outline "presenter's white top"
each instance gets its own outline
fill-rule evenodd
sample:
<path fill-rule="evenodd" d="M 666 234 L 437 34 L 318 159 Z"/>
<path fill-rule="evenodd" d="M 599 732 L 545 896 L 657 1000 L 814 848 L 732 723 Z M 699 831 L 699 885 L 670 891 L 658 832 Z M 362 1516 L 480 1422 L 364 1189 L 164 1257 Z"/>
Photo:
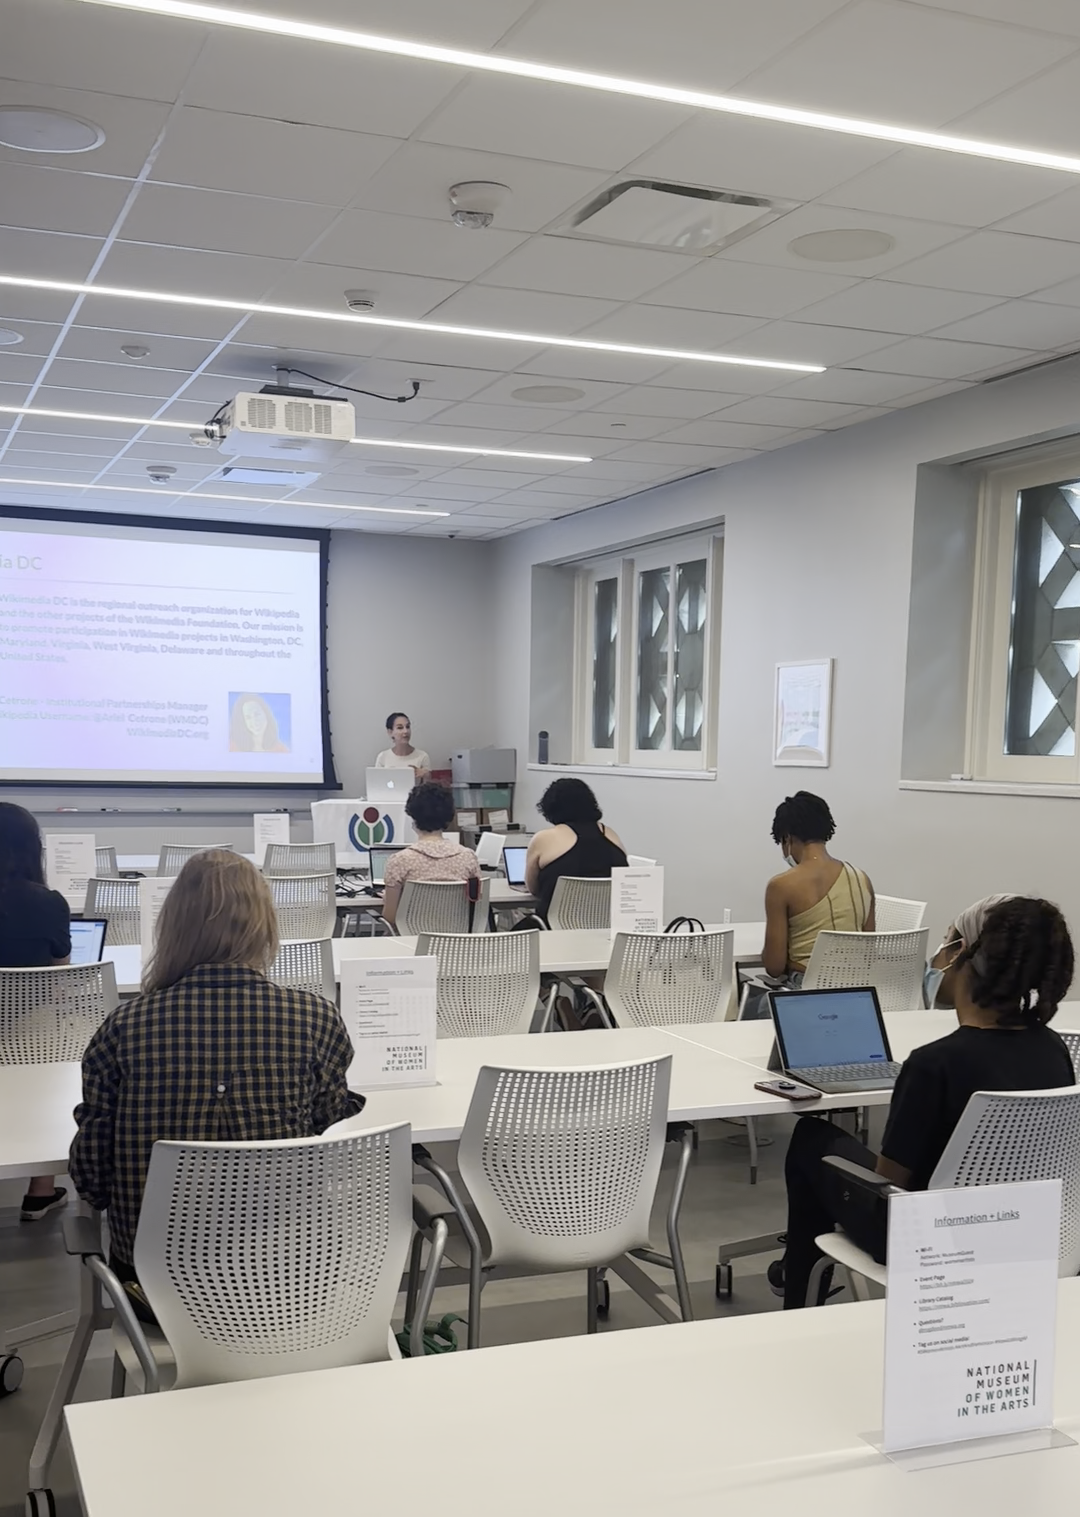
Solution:
<path fill-rule="evenodd" d="M 375 767 L 380 768 L 414 768 L 431 771 L 431 762 L 429 756 L 425 751 L 414 747 L 413 752 L 406 756 L 398 756 L 392 748 L 381 751 L 376 758 Z"/>

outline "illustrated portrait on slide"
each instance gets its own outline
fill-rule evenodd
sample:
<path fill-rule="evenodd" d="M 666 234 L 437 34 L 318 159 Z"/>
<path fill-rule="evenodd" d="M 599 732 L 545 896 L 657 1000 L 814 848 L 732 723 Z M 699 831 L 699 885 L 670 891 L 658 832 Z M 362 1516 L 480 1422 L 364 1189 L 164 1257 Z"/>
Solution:
<path fill-rule="evenodd" d="M 283 754 L 291 751 L 291 698 L 288 694 L 243 692 L 229 694 L 230 710 L 229 743 L 230 752 Z"/>

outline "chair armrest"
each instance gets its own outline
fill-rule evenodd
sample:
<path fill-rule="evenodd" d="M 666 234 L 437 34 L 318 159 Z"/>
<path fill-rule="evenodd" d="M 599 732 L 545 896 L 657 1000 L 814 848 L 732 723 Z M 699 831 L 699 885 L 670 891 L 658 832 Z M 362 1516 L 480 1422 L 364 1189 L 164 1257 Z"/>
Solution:
<path fill-rule="evenodd" d="M 823 1157 L 823 1163 L 841 1172 L 845 1177 L 864 1190 L 884 1197 L 908 1193 L 874 1171 L 845 1158 L 833 1155 Z"/>
<path fill-rule="evenodd" d="M 125 1288 L 116 1275 L 99 1255 L 91 1255 L 84 1258 L 84 1263 L 109 1298 L 119 1320 L 132 1345 L 143 1372 L 146 1394 L 157 1393 L 160 1389 L 160 1378 L 157 1364 Z"/>
<path fill-rule="evenodd" d="M 63 1235 L 66 1252 L 70 1255 L 104 1257 L 104 1249 L 101 1236 L 101 1214 L 96 1212 L 93 1216 L 69 1215 L 63 1219 Z"/>

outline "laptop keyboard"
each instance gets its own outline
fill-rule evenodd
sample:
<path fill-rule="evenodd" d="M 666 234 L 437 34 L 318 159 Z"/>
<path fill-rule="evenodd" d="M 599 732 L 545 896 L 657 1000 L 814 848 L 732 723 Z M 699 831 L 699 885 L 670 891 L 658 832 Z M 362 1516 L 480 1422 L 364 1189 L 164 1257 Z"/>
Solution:
<path fill-rule="evenodd" d="M 814 1083 L 826 1082 L 831 1083 L 872 1080 L 877 1081 L 896 1078 L 901 1068 L 900 1063 L 876 1061 L 867 1063 L 802 1068 L 791 1071 L 796 1077 Z"/>

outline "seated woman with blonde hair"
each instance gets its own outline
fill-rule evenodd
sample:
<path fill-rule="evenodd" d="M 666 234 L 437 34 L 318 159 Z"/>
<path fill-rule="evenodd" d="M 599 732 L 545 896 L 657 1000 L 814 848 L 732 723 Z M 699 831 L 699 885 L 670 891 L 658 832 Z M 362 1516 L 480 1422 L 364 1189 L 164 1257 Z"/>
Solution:
<path fill-rule="evenodd" d="M 133 1244 L 154 1141 L 259 1141 L 312 1136 L 363 1108 L 364 1098 L 350 1093 L 345 1082 L 353 1051 L 337 1007 L 313 993 L 284 987 L 266 977 L 279 945 L 276 915 L 266 880 L 248 860 L 227 851 L 207 850 L 188 860 L 161 907 L 153 956 L 144 971 L 142 993 L 118 1006 L 94 1035 L 83 1057 L 83 1100 L 75 1112 L 77 1128 L 68 1169 L 79 1196 L 108 1214 L 112 1268 L 141 1304 L 133 1267 Z"/>

